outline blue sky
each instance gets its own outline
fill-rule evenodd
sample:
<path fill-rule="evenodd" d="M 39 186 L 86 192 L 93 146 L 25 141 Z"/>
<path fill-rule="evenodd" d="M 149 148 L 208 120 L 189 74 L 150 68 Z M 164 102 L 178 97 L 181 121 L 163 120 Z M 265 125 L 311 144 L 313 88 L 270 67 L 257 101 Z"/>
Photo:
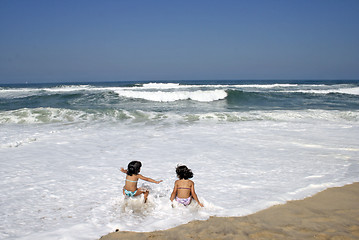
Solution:
<path fill-rule="evenodd" d="M 183 0 L 179 1 L 157 0 L 129 1 L 56 0 L 0 0 L 0 83 L 48 82 L 145 80 L 268 79 L 359 79 L 359 0 L 253 0 L 249 1 L 233 0 Z"/>

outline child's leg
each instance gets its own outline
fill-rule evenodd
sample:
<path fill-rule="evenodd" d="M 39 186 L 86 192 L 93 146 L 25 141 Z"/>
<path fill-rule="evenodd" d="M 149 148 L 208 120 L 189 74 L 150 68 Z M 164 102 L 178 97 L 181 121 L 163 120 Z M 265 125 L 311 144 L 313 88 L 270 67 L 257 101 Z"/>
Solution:
<path fill-rule="evenodd" d="M 148 202 L 147 201 L 147 198 L 149 194 L 149 191 L 147 190 L 145 190 L 144 195 L 144 203 Z"/>
<path fill-rule="evenodd" d="M 136 194 L 133 196 L 137 196 L 141 194 L 144 194 L 144 200 L 145 204 L 147 202 L 147 198 L 149 194 L 149 191 L 146 189 L 142 188 L 138 188 Z"/>

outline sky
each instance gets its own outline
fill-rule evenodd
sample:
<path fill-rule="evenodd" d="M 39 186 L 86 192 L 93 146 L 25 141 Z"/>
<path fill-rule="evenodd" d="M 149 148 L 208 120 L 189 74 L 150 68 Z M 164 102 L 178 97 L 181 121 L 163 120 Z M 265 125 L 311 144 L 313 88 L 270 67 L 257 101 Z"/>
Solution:
<path fill-rule="evenodd" d="M 170 0 L 126 0 L 0 0 L 0 83 L 73 82 L 96 81 L 169 80 L 242 80 L 260 79 L 281 80 L 288 79 L 292 80 L 359 79 L 359 0 L 353 0 Z"/>

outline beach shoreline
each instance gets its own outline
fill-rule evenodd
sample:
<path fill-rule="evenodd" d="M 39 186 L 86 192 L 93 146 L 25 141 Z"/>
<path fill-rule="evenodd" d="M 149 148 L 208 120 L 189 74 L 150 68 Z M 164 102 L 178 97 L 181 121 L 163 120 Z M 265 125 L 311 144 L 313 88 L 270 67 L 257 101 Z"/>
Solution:
<path fill-rule="evenodd" d="M 289 201 L 285 204 L 277 205 L 250 215 L 241 217 L 211 217 L 207 220 L 203 221 L 193 221 L 167 230 L 150 232 L 135 232 L 121 231 L 110 233 L 100 238 L 102 240 L 133 239 L 324 239 L 351 239 L 359 239 L 359 182 L 340 187 L 330 188 L 302 200 Z"/>

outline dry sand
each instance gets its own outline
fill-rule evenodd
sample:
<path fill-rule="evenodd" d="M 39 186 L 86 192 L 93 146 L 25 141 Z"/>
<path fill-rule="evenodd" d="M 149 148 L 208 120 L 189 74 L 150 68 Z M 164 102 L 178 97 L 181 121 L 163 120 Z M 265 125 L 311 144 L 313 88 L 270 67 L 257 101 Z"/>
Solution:
<path fill-rule="evenodd" d="M 136 240 L 147 239 L 178 239 L 182 240 L 191 239 L 274 239 L 294 239 L 298 240 L 305 239 L 325 239 L 336 240 L 359 239 L 359 182 L 341 187 L 328 189 L 304 200 L 292 201 L 282 205 L 277 205 L 251 215 L 243 217 L 212 217 L 205 221 L 194 221 L 168 230 L 142 233 L 130 232 L 114 232 L 102 237 L 101 240 L 136 239 Z"/>

